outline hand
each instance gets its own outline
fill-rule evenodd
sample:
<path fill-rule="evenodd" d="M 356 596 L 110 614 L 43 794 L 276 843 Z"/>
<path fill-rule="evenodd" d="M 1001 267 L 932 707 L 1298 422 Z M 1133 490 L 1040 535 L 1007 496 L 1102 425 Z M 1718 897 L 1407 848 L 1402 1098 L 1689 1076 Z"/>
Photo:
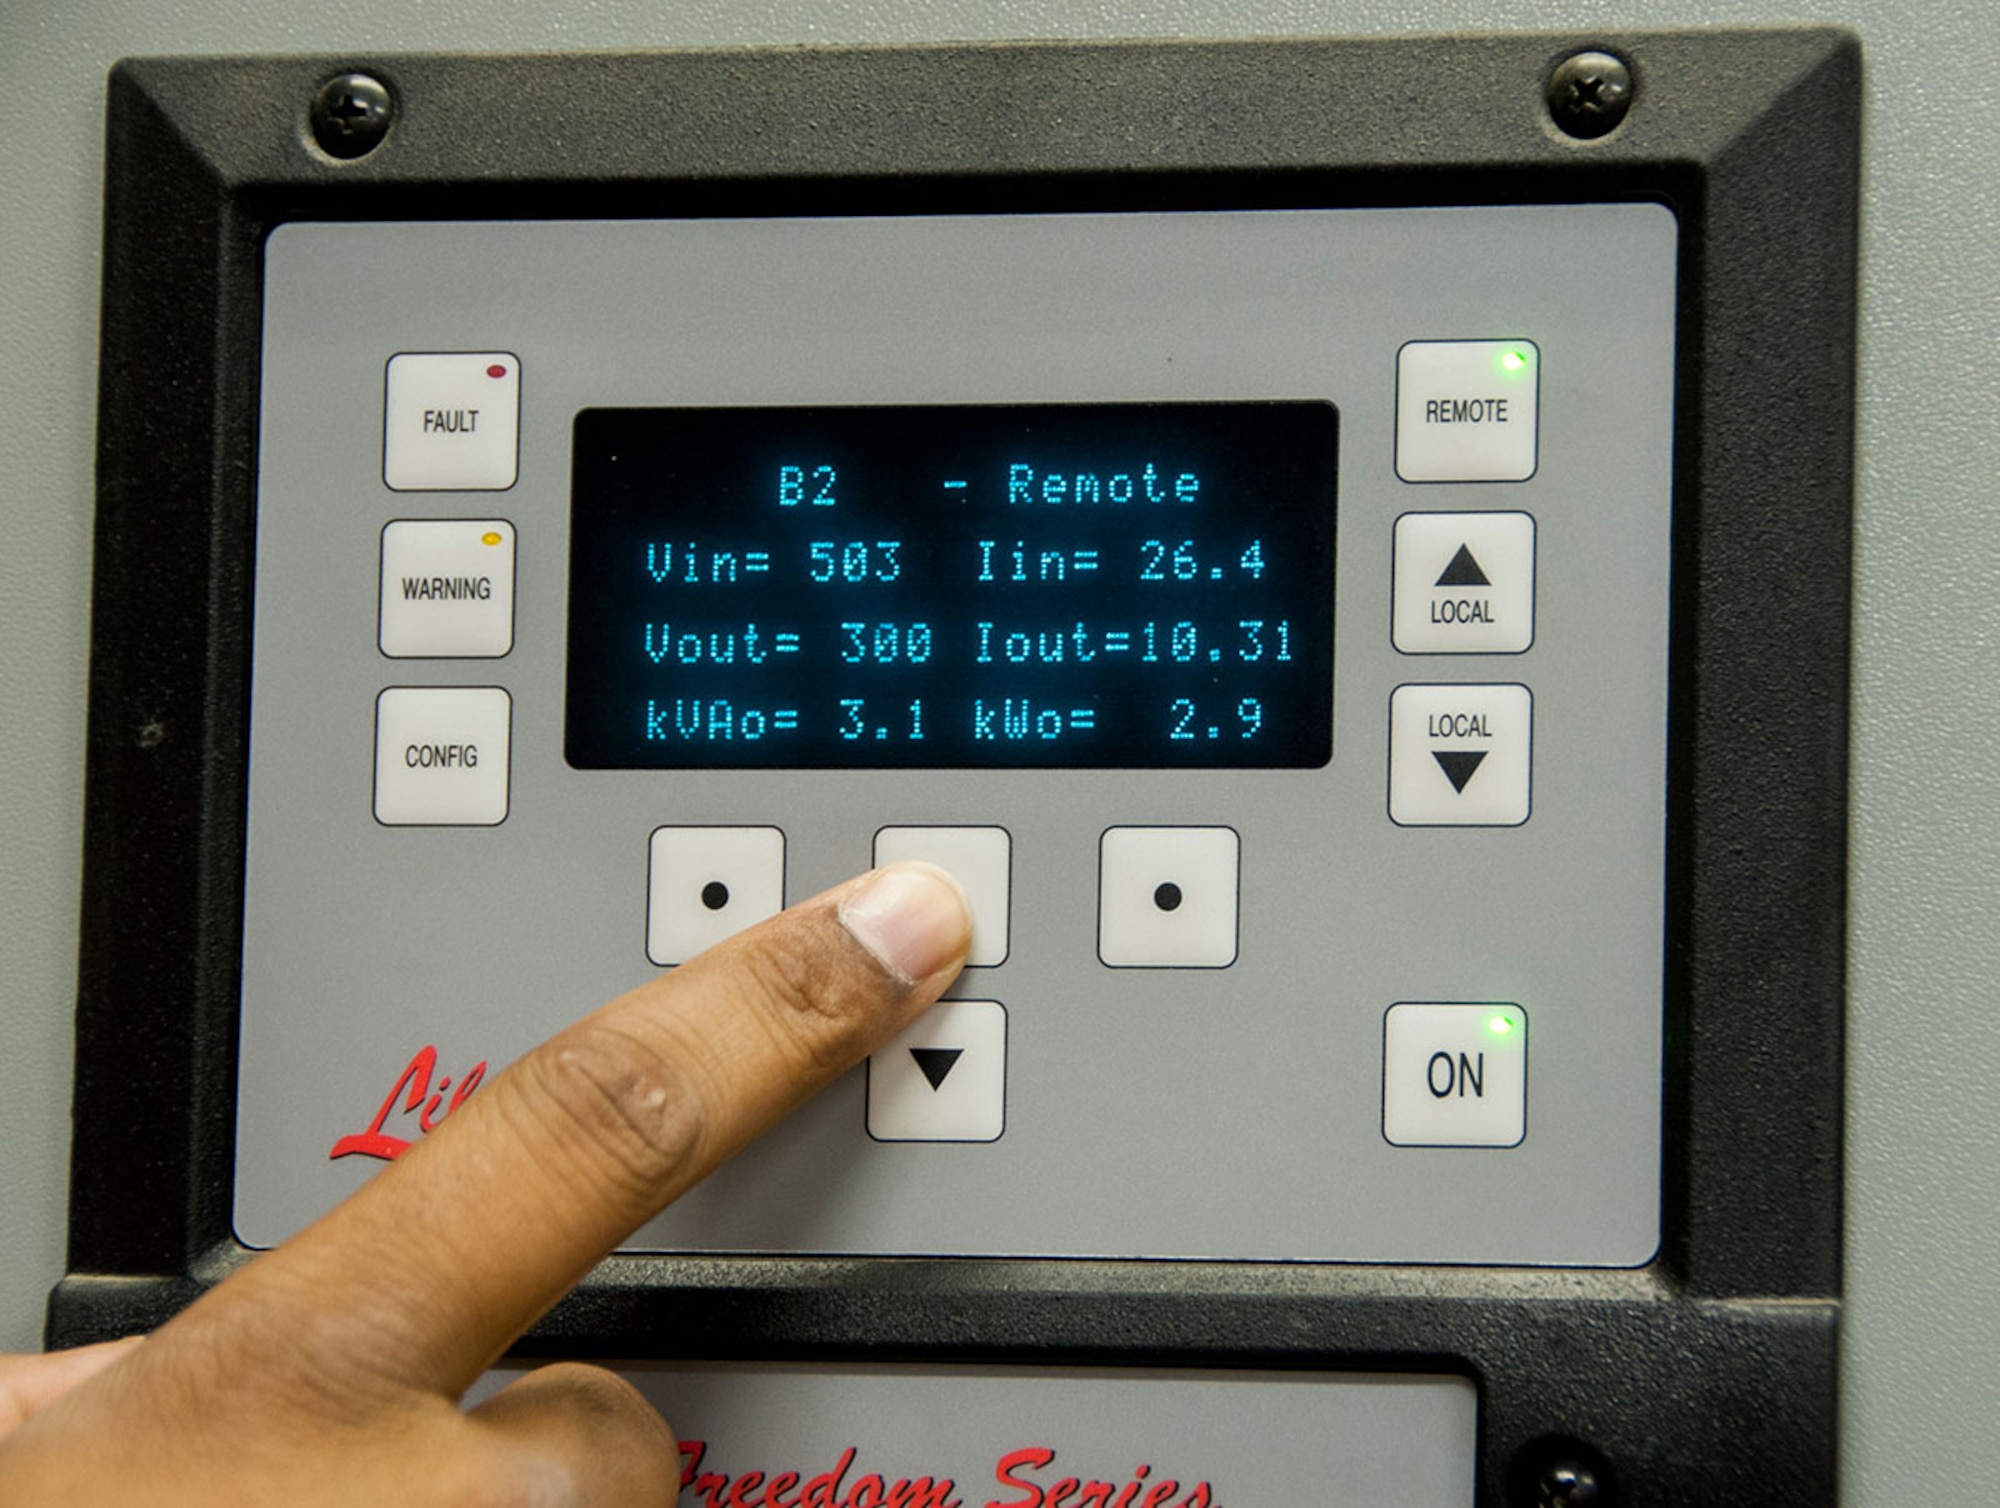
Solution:
<path fill-rule="evenodd" d="M 538 1369 L 468 1413 L 458 1399 L 510 1343 L 626 1236 L 765 1129 L 919 1015 L 960 970 L 970 923 L 957 887 L 928 865 L 897 865 L 865 875 L 805 902 L 617 1000 L 513 1064 L 413 1149 L 307 1231 L 250 1264 L 146 1340 L 0 1363 L 0 1502 L 48 1508 L 117 1505 L 520 1505 L 525 1508 L 672 1504 L 679 1492 L 679 1454 L 669 1429 L 629 1384 L 601 1369 L 567 1364 Z"/>

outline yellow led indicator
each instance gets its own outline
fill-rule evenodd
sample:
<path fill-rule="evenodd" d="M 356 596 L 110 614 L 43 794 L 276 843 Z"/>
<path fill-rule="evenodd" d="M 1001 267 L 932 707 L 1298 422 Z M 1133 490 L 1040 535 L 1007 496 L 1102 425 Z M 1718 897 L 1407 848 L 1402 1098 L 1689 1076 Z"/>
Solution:
<path fill-rule="evenodd" d="M 1528 364 L 1528 358 L 1524 352 L 1517 350 L 1507 350 L 1500 358 L 1503 369 L 1510 372 L 1517 372 L 1525 369 Z"/>
<path fill-rule="evenodd" d="M 503 537 L 498 531 L 488 531 L 482 535 L 482 543 L 489 547 L 501 545 Z"/>
<path fill-rule="evenodd" d="M 1489 1019 L 1489 1031 L 1497 1035 L 1505 1035 L 1511 1033 L 1515 1025 L 1514 1019 L 1502 1013 Z"/>

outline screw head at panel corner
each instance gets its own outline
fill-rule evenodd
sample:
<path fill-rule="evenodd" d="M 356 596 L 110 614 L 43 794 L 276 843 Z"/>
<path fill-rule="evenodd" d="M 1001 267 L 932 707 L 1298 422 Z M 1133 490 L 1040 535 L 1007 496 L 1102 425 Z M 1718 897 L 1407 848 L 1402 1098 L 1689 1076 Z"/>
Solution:
<path fill-rule="evenodd" d="M 1634 82 L 1627 63 L 1606 51 L 1584 51 L 1561 61 L 1549 76 L 1545 98 L 1553 121 L 1566 135 L 1591 141 L 1611 133 L 1626 117 L 1634 97 Z"/>
<path fill-rule="evenodd" d="M 394 99 L 382 81 L 364 73 L 350 72 L 329 79 L 319 90 L 311 103 L 310 116 L 314 141 L 328 155 L 345 161 L 359 158 L 374 150 L 387 135 L 395 112 Z"/>
<path fill-rule="evenodd" d="M 1576 1459 L 1556 1459 L 1546 1465 L 1535 1480 L 1534 1508 L 1602 1508 L 1609 1500 L 1600 1477 L 1590 1465 Z"/>

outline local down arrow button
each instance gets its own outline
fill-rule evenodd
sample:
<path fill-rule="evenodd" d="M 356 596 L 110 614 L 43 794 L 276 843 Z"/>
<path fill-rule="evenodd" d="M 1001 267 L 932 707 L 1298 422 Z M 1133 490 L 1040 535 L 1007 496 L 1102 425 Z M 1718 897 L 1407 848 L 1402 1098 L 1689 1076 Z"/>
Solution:
<path fill-rule="evenodd" d="M 1485 751 L 1449 750 L 1432 750 L 1432 755 L 1457 793 L 1463 794 L 1465 787 L 1487 756 Z"/>

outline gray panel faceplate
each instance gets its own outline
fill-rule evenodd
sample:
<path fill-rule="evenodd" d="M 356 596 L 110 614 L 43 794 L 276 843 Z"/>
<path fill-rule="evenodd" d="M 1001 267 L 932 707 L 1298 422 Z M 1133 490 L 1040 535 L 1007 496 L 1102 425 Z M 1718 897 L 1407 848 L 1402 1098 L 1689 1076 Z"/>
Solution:
<path fill-rule="evenodd" d="M 328 1151 L 384 1111 L 389 1134 L 419 1135 L 397 1081 L 415 1053 L 434 1045 L 438 1078 L 508 1061 L 575 1016 L 646 977 L 647 836 L 662 824 L 775 825 L 786 834 L 786 898 L 799 899 L 865 866 L 883 824 L 995 824 L 1012 834 L 1012 949 L 1001 967 L 969 971 L 952 993 L 1007 1008 L 1005 1135 L 983 1144 L 883 1144 L 866 1134 L 863 1075 L 853 1074 L 635 1238 L 634 1249 L 1133 1256 L 1632 1266 L 1657 1247 L 1668 592 L 1676 224 L 1663 207 L 1622 207 L 519 225 L 288 225 L 267 249 L 236 1230 L 253 1247 L 282 1241 L 380 1166 Z M 1311 771 L 573 771 L 562 758 L 571 421 L 586 406 L 1071 402 L 1264 398 L 1331 400 L 1341 421 L 1332 762 Z M 1383 1136 L 1384 1015 L 1398 1002 L 1512 1002 L 1532 1025 L 1524 1137 L 1513 1147 L 1394 1147 Z M 1389 706 L 1396 687 L 1445 682 L 1525 685 L 1533 695 L 1532 816 L 1516 827 L 1400 827 L 1388 816 Z M 1241 837 L 1240 947 L 1228 969 L 1106 969 L 1097 957 L 1098 834 L 1122 825 L 1227 825 Z M 1525 512 L 1535 519 L 1536 613 L 1533 647 L 1516 655 L 1400 654 L 1391 643 L 1392 542 L 1398 516 L 1415 512 Z M 1406 483 L 1395 467 L 1397 355 L 1411 340 L 1532 340 L 1541 362 L 1538 469 L 1520 483 Z M 377 651 L 377 569 L 384 524 L 418 518 L 505 518 L 519 535 L 513 649 L 500 660 L 390 660 Z M 503 686 L 513 698 L 509 813 L 497 827 L 382 827 L 371 818 L 375 703 L 385 687 Z M 390 492 L 382 481 L 383 372 L 395 352 L 512 352 L 520 361 L 519 480 L 506 492 Z"/>
<path fill-rule="evenodd" d="M 681 1364 L 620 1369 L 668 1419 L 680 1443 L 685 1503 L 695 1508 L 756 1504 L 794 1508 L 861 1508 L 889 1502 L 920 1508 L 1051 1508 L 1117 1504 L 1127 1508 L 1267 1508 L 1282 1504 L 1368 1504 L 1372 1508 L 1468 1508 L 1474 1499 L 1475 1388 L 1462 1378 L 1141 1370 Z M 475 1404 L 522 1372 L 505 1367 L 487 1375 L 467 1400 Z M 953 1399 L 949 1422 L 939 1420 L 936 1402 L 942 1389 Z"/>

